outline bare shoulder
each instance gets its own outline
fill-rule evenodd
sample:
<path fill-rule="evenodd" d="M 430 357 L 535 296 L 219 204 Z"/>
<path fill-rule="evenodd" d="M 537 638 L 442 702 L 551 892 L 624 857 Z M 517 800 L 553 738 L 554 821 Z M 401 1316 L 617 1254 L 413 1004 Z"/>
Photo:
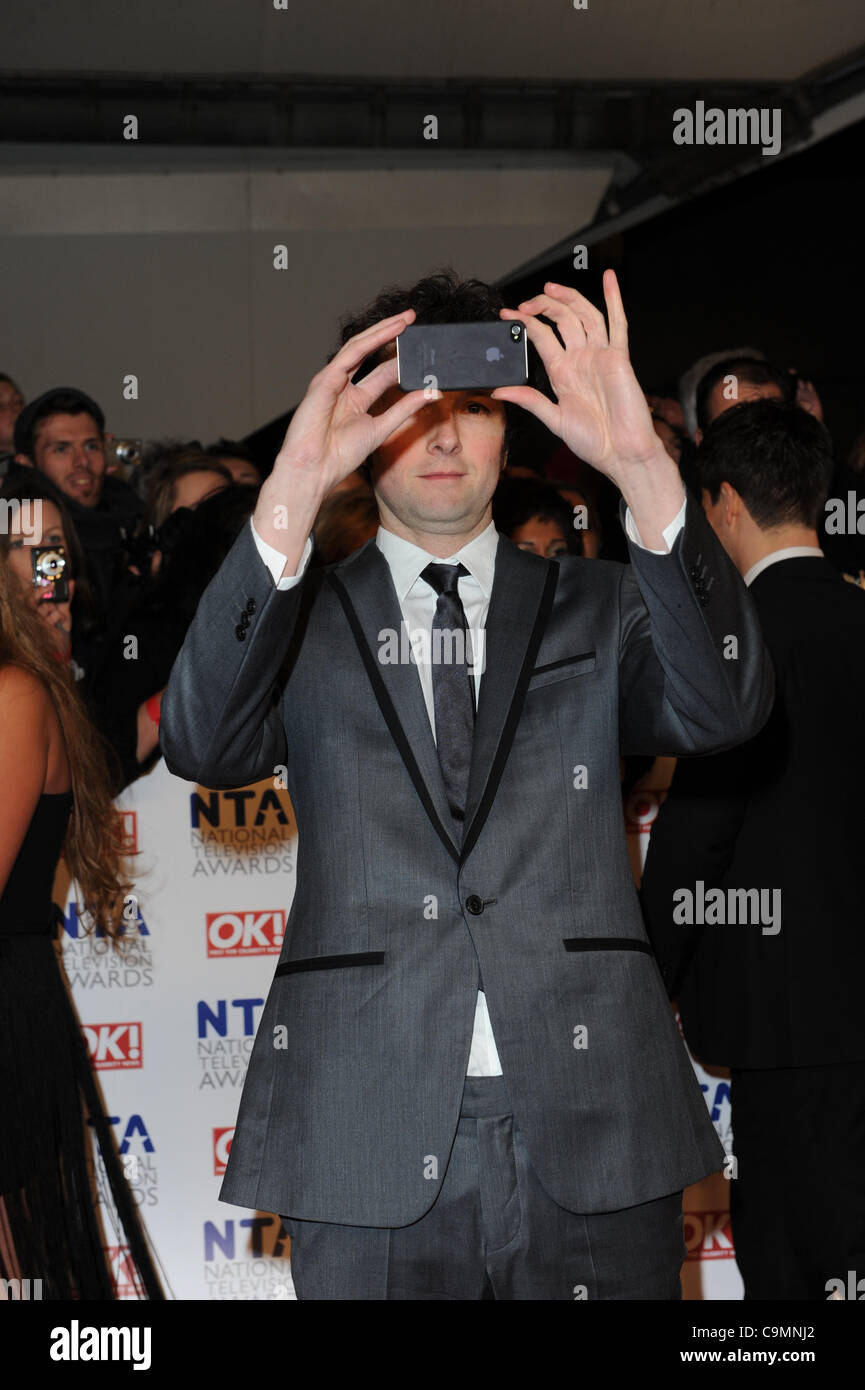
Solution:
<path fill-rule="evenodd" d="M 12 721 L 19 726 L 41 725 L 48 721 L 53 722 L 55 715 L 53 704 L 45 683 L 34 673 L 21 666 L 10 663 L 0 667 L 0 714 L 7 725 Z"/>
<path fill-rule="evenodd" d="M 14 663 L 6 663 L 0 667 L 0 698 L 11 700 L 23 698 L 51 700 L 44 682 L 33 671 Z"/>

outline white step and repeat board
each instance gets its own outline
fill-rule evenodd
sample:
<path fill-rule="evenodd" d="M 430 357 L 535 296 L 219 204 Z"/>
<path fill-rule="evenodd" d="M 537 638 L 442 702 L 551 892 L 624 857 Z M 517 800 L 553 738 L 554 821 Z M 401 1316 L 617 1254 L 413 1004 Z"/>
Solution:
<path fill-rule="evenodd" d="M 128 945 L 119 955 L 107 940 L 81 933 L 73 901 L 67 906 L 63 950 L 65 968 L 129 1180 L 159 1264 L 167 1297 L 201 1300 L 294 1298 L 286 1241 L 278 1215 L 229 1206 L 218 1199 L 248 1059 L 280 948 L 294 891 L 297 835 L 289 797 L 269 779 L 239 790 L 213 791 L 171 776 L 161 758 L 149 775 L 133 783 L 117 800 L 133 869 L 138 915 L 123 931 Z M 103 1217 L 120 1295 L 133 1296 L 120 1236 L 112 1236 L 113 1210 L 105 1203 Z"/>
<path fill-rule="evenodd" d="M 214 791 L 172 777 L 161 759 L 149 774 L 132 785 L 117 800 L 133 868 L 138 913 L 126 926 L 122 951 L 80 929 L 72 890 L 57 898 L 67 903 L 62 944 L 64 965 L 125 1168 L 170 1299 L 294 1299 L 287 1242 L 278 1215 L 229 1206 L 218 1199 L 248 1059 L 281 944 L 295 885 L 297 834 L 288 792 L 274 787 L 272 779 L 233 791 Z M 684 1227 L 689 1254 L 682 1273 L 685 1299 L 738 1299 L 743 1295 L 730 1236 L 728 1181 L 717 1176 L 686 1191 Z M 625 816 L 632 861 L 639 874 L 651 824 L 665 791 L 637 790 L 626 801 Z M 729 1081 L 709 1074 L 693 1064 L 723 1144 L 731 1152 Z M 102 1203 L 103 1221 L 119 1296 L 135 1297 L 111 1203 Z"/>

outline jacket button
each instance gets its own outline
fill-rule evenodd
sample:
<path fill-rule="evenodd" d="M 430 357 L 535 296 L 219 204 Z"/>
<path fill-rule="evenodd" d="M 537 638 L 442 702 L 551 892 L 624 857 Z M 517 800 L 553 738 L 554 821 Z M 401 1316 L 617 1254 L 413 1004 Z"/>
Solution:
<path fill-rule="evenodd" d="M 245 629 L 249 626 L 250 622 L 250 618 L 246 612 L 242 612 L 240 618 L 240 625 Z"/>
<path fill-rule="evenodd" d="M 473 915 L 479 915 L 483 913 L 484 909 L 484 901 L 477 895 L 470 895 L 467 899 L 465 905 L 467 910 Z"/>
<path fill-rule="evenodd" d="M 242 625 L 238 624 L 236 627 L 235 631 L 237 639 L 241 641 L 245 639 L 246 629 Z"/>
<path fill-rule="evenodd" d="M 256 600 L 254 598 L 250 597 L 247 602 L 246 609 L 247 613 L 251 614 L 255 613 L 257 605 L 256 604 Z"/>

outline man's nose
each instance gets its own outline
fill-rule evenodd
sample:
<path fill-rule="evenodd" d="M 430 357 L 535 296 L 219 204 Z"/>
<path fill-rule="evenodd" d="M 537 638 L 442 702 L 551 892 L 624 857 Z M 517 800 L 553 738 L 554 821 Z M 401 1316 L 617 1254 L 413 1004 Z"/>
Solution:
<path fill-rule="evenodd" d="M 449 408 L 442 408 L 445 403 L 438 403 L 440 407 L 435 416 L 431 426 L 429 442 L 429 447 L 438 449 L 442 451 L 452 452 L 460 447 L 460 440 L 455 412 Z"/>

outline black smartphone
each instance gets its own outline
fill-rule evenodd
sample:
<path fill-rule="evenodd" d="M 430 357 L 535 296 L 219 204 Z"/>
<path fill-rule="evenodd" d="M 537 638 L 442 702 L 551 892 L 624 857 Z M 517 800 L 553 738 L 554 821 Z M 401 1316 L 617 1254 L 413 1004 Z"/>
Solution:
<path fill-rule="evenodd" d="M 454 324 L 409 325 L 396 339 L 400 388 L 406 392 L 419 389 L 463 390 L 527 384 L 528 378 L 527 339 L 524 325 L 518 322 L 492 321 Z"/>
<path fill-rule="evenodd" d="M 65 571 L 67 562 L 65 548 L 61 546 L 49 546 L 45 547 L 31 547 L 33 582 L 41 591 L 40 602 L 62 603 L 69 601 L 69 587 Z"/>

